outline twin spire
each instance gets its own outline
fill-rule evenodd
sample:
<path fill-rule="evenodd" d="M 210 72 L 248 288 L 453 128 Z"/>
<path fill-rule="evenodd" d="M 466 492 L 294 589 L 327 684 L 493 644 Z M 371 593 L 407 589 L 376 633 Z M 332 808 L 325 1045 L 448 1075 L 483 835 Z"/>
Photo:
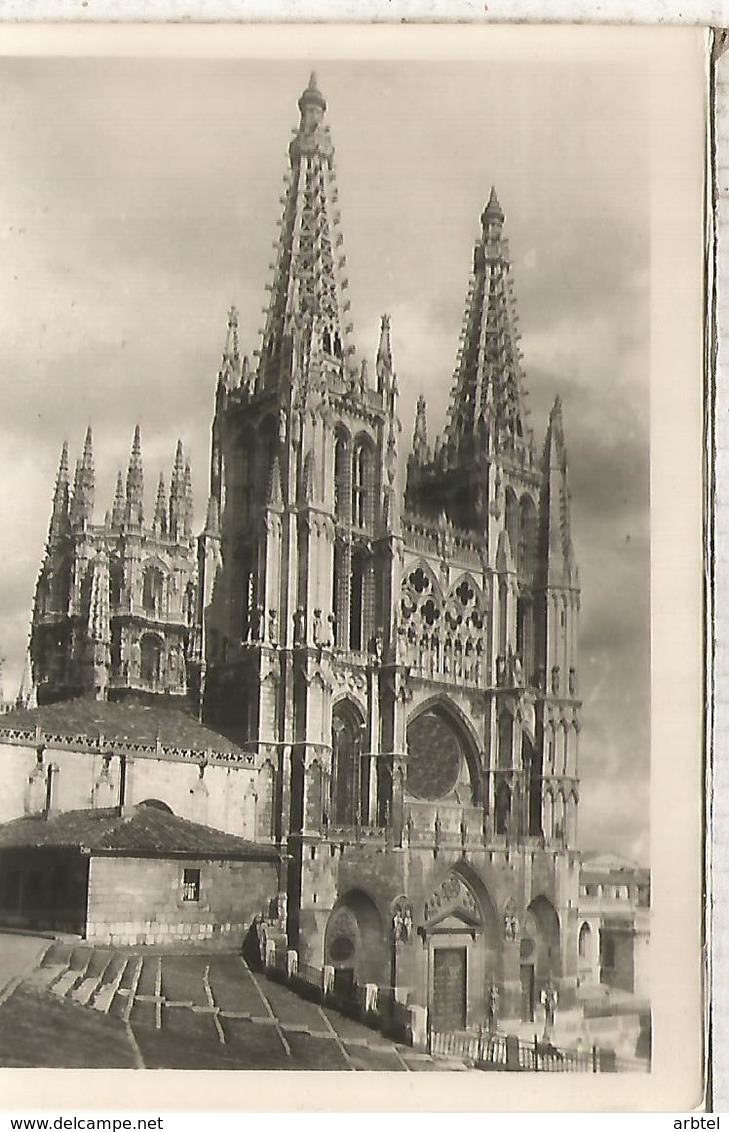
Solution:
<path fill-rule="evenodd" d="M 504 213 L 493 187 L 481 217 L 481 236 L 474 249 L 472 274 L 469 282 L 446 429 L 446 444 L 452 458 L 465 449 L 468 453 L 494 444 L 499 450 L 528 445 L 517 314 L 512 281 L 508 244 L 503 235 Z"/>
<path fill-rule="evenodd" d="M 72 530 L 83 530 L 93 524 L 96 487 L 92 432 L 89 427 L 86 434 L 82 454 L 76 464 L 73 487 L 70 482 L 68 443 L 63 444 L 56 480 L 48 538 L 49 549 Z M 182 441 L 178 441 L 172 472 L 170 492 L 166 493 L 164 475 L 160 474 L 151 528 L 157 533 L 175 540 L 192 538 L 193 504 L 191 469 L 185 458 Z M 107 516 L 107 525 L 115 529 L 144 527 L 144 475 L 140 428 L 137 424 L 134 433 L 126 477 L 119 470 L 111 512 Z"/>
<path fill-rule="evenodd" d="M 287 356 L 288 342 L 295 340 L 296 364 L 304 368 L 313 360 L 348 377 L 354 351 L 351 341 L 352 326 L 348 318 L 349 304 L 346 294 L 348 286 L 339 211 L 333 148 L 328 127 L 323 123 L 327 105 L 313 72 L 298 101 L 300 122 L 289 148 L 290 169 L 286 176 L 279 238 L 274 245 L 276 253 L 260 353 L 258 386 L 263 389 L 275 386 L 291 369 L 292 359 Z"/>

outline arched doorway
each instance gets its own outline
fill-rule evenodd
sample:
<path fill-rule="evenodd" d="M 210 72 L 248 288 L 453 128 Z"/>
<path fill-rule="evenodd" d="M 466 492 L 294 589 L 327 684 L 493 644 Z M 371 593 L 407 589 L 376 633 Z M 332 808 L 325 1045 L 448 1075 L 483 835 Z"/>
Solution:
<path fill-rule="evenodd" d="M 427 1002 L 431 1028 L 437 1032 L 460 1031 L 481 1023 L 486 1016 L 490 987 L 502 984 L 502 947 L 498 916 L 492 899 L 481 877 L 467 864 L 460 862 L 443 875 L 436 876 L 429 887 L 423 904 L 421 933 L 427 948 L 428 977 Z"/>
<path fill-rule="evenodd" d="M 335 968 L 335 988 L 345 992 L 355 980 L 358 984 L 370 983 L 388 986 L 390 980 L 388 942 L 386 929 L 381 915 L 373 899 L 361 890 L 352 890 L 339 900 L 330 914 L 325 934 L 324 959 L 325 963 Z"/>
<path fill-rule="evenodd" d="M 520 947 L 520 969 L 522 1000 L 522 1018 L 526 1021 L 533 1021 L 541 992 L 550 980 L 561 975 L 560 930 L 559 918 L 551 902 L 545 896 L 538 896 L 528 905 Z"/>

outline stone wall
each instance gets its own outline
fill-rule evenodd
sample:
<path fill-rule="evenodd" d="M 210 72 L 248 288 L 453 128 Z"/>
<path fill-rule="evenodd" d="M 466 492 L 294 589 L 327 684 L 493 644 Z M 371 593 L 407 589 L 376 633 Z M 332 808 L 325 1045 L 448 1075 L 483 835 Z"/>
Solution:
<path fill-rule="evenodd" d="M 186 941 L 225 941 L 232 945 L 241 944 L 254 919 L 278 892 L 277 862 L 273 861 L 238 861 L 128 858 L 99 856 L 92 858 L 90 866 L 87 929 L 89 940 L 114 944 L 171 943 Z M 184 900 L 185 870 L 199 870 L 199 900 Z"/>
<path fill-rule="evenodd" d="M 126 790 L 125 803 L 130 806 L 151 798 L 165 802 L 176 815 L 253 840 L 255 836 L 254 806 L 255 776 L 253 768 L 210 764 L 201 772 L 200 761 L 138 756 L 127 758 Z M 119 805 L 121 795 L 121 759 L 119 755 L 105 756 L 98 752 L 46 749 L 39 764 L 35 748 L 0 743 L 4 785 L 0 795 L 0 823 L 43 810 L 46 800 L 46 778 L 49 766 L 53 765 L 51 804 L 54 812 Z"/>

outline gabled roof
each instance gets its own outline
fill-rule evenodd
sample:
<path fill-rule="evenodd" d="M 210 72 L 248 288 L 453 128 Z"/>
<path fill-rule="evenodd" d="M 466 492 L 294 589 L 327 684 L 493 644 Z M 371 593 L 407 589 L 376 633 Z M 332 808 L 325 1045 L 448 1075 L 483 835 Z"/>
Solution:
<path fill-rule="evenodd" d="M 122 815 L 118 809 L 91 809 L 70 811 L 47 817 L 43 815 L 26 816 L 0 826 L 0 849 L 66 848 L 79 850 L 89 854 L 162 857 L 171 856 L 240 859 L 277 859 L 280 853 L 274 845 L 255 843 L 210 827 L 186 820 L 156 806 L 143 804 Z"/>
<path fill-rule="evenodd" d="M 192 716 L 179 709 L 128 701 L 116 702 L 99 701 L 89 698 L 79 698 L 33 708 L 11 711 L 0 718 L 0 742 L 8 737 L 7 732 L 26 733 L 33 742 L 33 733 L 39 728 L 46 740 L 58 739 L 71 746 L 87 747 L 97 743 L 101 735 L 109 747 L 127 748 L 140 747 L 152 750 L 156 747 L 223 754 L 240 752 L 240 748 L 224 736 L 202 724 Z"/>

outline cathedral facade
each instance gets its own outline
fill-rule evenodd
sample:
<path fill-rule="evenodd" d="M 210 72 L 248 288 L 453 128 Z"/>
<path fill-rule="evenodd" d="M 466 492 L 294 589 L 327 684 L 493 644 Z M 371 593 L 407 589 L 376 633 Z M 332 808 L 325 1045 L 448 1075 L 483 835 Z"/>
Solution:
<path fill-rule="evenodd" d="M 482 1021 L 497 999 L 502 1019 L 531 1020 L 546 989 L 567 1009 L 575 1001 L 580 857 L 577 846 L 579 700 L 577 674 L 578 575 L 570 535 L 570 506 L 561 405 L 555 401 L 542 444 L 527 429 L 511 269 L 502 208 L 493 189 L 479 220 L 447 424 L 434 444 L 429 442 L 425 400 L 419 399 L 405 481 L 402 485 L 397 375 L 387 315 L 369 366 L 352 341 L 333 152 L 324 99 L 313 77 L 299 100 L 300 122 L 289 149 L 289 172 L 262 346 L 252 366 L 240 353 L 236 312 L 232 310 L 215 399 L 208 513 L 197 551 L 197 606 L 188 654 L 203 718 L 253 755 L 257 784 L 257 834 L 287 847 L 287 938 L 303 964 L 333 966 L 341 978 L 388 987 L 399 1000 L 426 1006 L 436 1029 L 463 1029 Z"/>

